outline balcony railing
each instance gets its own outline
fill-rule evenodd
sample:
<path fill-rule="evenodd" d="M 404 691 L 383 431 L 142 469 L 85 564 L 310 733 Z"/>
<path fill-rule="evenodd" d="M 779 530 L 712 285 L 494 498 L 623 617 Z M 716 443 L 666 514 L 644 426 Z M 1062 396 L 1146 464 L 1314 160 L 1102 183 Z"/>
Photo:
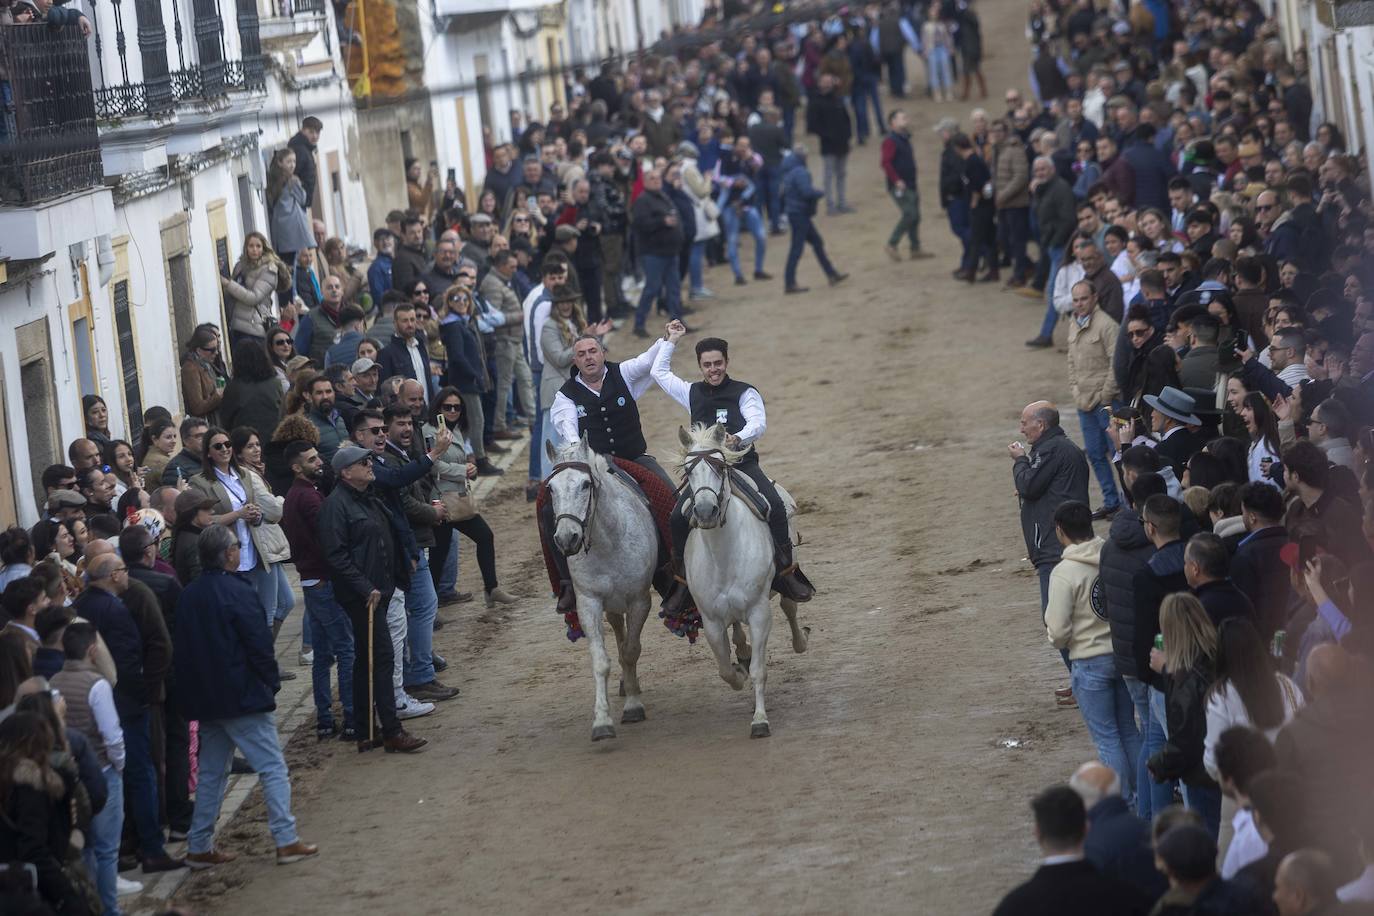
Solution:
<path fill-rule="evenodd" d="M 75 24 L 54 32 L 43 24 L 0 25 L 0 69 L 9 74 L 10 98 L 0 97 L 0 199 L 7 203 L 31 204 L 101 185 L 103 176 L 87 43 Z"/>

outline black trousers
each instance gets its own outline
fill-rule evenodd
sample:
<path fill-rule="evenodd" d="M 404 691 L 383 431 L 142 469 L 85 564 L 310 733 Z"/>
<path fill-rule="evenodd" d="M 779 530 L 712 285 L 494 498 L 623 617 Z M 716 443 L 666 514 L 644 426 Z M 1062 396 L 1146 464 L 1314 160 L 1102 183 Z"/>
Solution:
<path fill-rule="evenodd" d="M 790 536 L 785 508 L 773 483 L 762 470 L 757 458 L 751 456 L 735 466 L 737 470 L 749 477 L 757 486 L 769 505 L 768 526 L 776 547 L 780 552 L 786 545 L 790 545 Z M 690 522 L 683 512 L 684 499 L 680 499 L 670 518 L 674 557 L 681 558 L 690 530 Z"/>
<path fill-rule="evenodd" d="M 173 830 L 189 832 L 193 807 L 190 797 L 189 784 L 190 769 L 189 758 L 189 724 L 177 706 L 175 698 L 175 684 L 169 684 L 166 700 L 161 704 L 151 704 L 149 723 L 155 762 L 163 781 L 159 798 L 162 804 L 162 820 Z"/>
<path fill-rule="evenodd" d="M 390 737 L 402 731 L 397 717 L 392 678 L 394 658 L 390 634 L 386 620 L 388 604 L 393 590 L 383 592 L 373 613 L 372 627 L 369 632 L 366 599 L 336 591 L 336 597 L 351 622 L 354 636 L 355 660 L 353 671 L 353 704 L 360 740 L 366 739 L 369 723 L 362 723 L 361 711 L 368 709 L 369 654 L 372 660 L 373 699 L 381 726 L 381 737 Z"/>
<path fill-rule="evenodd" d="M 602 277 L 603 267 L 601 263 L 576 268 L 586 307 L 586 315 L 588 322 L 593 324 L 601 322 L 603 315 L 603 281 Z M 597 239 L 591 238 L 584 243 L 597 243 Z"/>
<path fill-rule="evenodd" d="M 451 546 L 454 530 L 458 531 L 474 543 L 478 565 L 481 572 L 485 591 L 489 593 L 498 586 L 495 568 L 495 553 L 493 533 L 480 514 L 469 519 L 437 526 L 433 530 L 436 542 L 431 558 L 430 571 L 437 593 L 438 585 Z"/>

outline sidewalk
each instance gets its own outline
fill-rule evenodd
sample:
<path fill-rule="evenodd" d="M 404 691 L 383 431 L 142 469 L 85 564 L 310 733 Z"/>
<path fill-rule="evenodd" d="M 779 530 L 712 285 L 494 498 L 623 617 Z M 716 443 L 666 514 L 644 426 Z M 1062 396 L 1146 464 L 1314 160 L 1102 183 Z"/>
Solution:
<path fill-rule="evenodd" d="M 288 572 L 297 602 L 278 635 L 276 650 L 280 670 L 296 672 L 296 680 L 284 681 L 277 697 L 277 719 L 281 744 L 284 749 L 299 727 L 313 723 L 314 707 L 310 668 L 298 665 L 304 606 L 294 566 L 288 566 Z M 121 873 L 125 879 L 144 882 L 142 893 L 121 898 L 121 906 L 128 916 L 150 916 L 163 911 L 192 872 L 185 868 L 153 875 L 145 875 L 137 868 Z M 258 783 L 256 773 L 229 776 L 216 830 L 217 836 L 228 826 Z M 508 472 L 507 476 L 519 480 L 522 490 L 525 477 L 523 465 L 517 467 L 518 474 L 509 470 L 524 459 L 527 437 L 509 442 L 510 451 L 492 459 L 495 464 Z M 476 479 L 472 491 L 479 496 L 484 495 L 507 477 Z M 186 853 L 186 842 L 167 844 L 168 853 L 178 858 Z"/>

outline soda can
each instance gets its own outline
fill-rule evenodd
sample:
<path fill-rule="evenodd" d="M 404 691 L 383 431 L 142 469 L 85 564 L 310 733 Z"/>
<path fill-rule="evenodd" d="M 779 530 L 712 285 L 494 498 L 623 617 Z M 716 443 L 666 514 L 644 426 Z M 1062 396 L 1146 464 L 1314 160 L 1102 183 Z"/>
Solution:
<path fill-rule="evenodd" d="M 1164 642 L 1162 634 L 1156 634 L 1153 645 L 1154 649 L 1160 651 L 1164 651 Z"/>
<path fill-rule="evenodd" d="M 432 500 L 431 505 L 435 510 L 442 510 L 443 506 L 443 501 L 437 498 Z"/>
<path fill-rule="evenodd" d="M 1281 629 L 1275 631 L 1272 642 L 1271 653 L 1277 659 L 1281 659 L 1284 653 L 1286 638 L 1286 631 Z"/>

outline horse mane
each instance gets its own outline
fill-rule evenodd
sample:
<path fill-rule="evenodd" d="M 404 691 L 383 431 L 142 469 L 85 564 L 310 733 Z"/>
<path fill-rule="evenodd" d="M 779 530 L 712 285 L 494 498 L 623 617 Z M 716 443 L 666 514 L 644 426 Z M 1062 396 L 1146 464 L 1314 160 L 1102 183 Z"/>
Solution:
<path fill-rule="evenodd" d="M 690 442 L 685 447 L 680 446 L 678 452 L 678 463 L 680 467 L 685 465 L 690 453 L 696 451 L 714 451 L 719 452 L 727 465 L 737 464 L 749 451 L 748 446 L 738 449 L 732 449 L 723 442 L 715 439 L 715 431 L 721 424 L 706 425 L 698 423 L 693 425 L 688 433 Z"/>
<path fill-rule="evenodd" d="M 591 468 L 595 476 L 603 476 L 608 473 L 609 468 L 606 458 L 587 446 L 583 438 L 567 445 L 556 448 L 558 462 L 579 461 L 585 463 Z"/>

